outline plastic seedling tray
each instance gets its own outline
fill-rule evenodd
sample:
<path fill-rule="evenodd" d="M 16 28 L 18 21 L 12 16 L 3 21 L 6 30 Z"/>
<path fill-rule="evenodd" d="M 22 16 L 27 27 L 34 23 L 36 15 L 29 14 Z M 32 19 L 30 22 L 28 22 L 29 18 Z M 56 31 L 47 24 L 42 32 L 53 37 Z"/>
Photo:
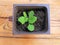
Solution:
<path fill-rule="evenodd" d="M 50 9 L 48 4 L 15 4 L 13 5 L 13 34 L 50 34 L 50 19 L 49 18 L 50 18 L 50 13 L 49 12 L 50 10 L 49 10 Z M 28 21 L 25 23 L 23 24 L 20 23 L 18 20 L 19 17 L 23 16 L 23 12 L 26 12 L 27 17 L 29 18 L 29 15 L 28 12 L 30 12 L 30 11 L 34 11 L 34 16 L 37 17 L 37 19 L 34 24 L 34 22 L 32 27 L 29 27 L 30 30 L 34 26 L 34 28 L 32 29 L 32 31 L 28 30 L 27 26 L 29 25 L 30 23 L 29 23 L 29 19 L 28 19 Z M 31 20 L 32 20 L 33 18 Z M 27 20 L 25 19 L 25 20 Z M 24 22 L 24 21 L 23 21 Z M 33 30 L 34 29 L 34 30 Z"/>

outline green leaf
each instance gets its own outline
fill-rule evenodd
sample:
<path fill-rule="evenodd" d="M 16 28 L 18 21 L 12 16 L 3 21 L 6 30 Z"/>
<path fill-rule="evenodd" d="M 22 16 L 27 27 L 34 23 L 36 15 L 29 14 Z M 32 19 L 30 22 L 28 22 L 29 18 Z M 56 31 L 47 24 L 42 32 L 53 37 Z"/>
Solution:
<path fill-rule="evenodd" d="M 28 20 L 28 18 L 25 18 L 26 23 Z"/>
<path fill-rule="evenodd" d="M 29 23 L 35 23 L 37 19 L 37 17 L 35 16 L 33 16 L 29 18 Z"/>
<path fill-rule="evenodd" d="M 38 18 L 34 16 L 34 11 L 31 11 L 28 13 L 29 17 L 29 23 L 34 23 L 37 19 Z"/>
<path fill-rule="evenodd" d="M 28 17 L 27 16 L 26 12 L 23 12 L 24 17 Z"/>
<path fill-rule="evenodd" d="M 32 17 L 34 15 L 34 11 L 29 11 L 31 12 L 28 12 L 29 17 Z"/>
<path fill-rule="evenodd" d="M 34 26 L 35 25 L 29 24 L 27 28 L 28 28 L 29 31 L 34 31 Z"/>
<path fill-rule="evenodd" d="M 28 18 L 26 18 L 23 16 L 22 16 L 18 18 L 18 20 L 21 24 L 25 24 L 23 23 L 27 22 Z"/>

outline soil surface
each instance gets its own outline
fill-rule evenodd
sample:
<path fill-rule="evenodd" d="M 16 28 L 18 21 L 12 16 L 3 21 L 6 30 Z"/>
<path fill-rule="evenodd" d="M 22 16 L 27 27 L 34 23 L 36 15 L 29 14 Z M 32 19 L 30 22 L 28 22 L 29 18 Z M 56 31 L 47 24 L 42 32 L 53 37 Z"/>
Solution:
<path fill-rule="evenodd" d="M 16 14 L 16 27 L 18 31 L 20 31 L 31 32 L 27 29 L 28 23 L 25 23 L 23 26 L 22 24 L 18 22 L 18 18 L 21 16 L 23 16 L 23 11 L 29 12 L 29 11 L 33 10 L 35 14 L 33 14 L 37 17 L 37 21 L 34 23 L 35 29 L 33 32 L 46 31 L 48 27 L 47 24 L 48 23 L 47 20 L 48 19 L 47 16 L 47 10 L 46 10 L 43 8 L 40 9 L 38 8 L 34 9 L 30 9 L 18 10 Z M 27 15 L 28 15 L 28 14 L 27 13 Z"/>

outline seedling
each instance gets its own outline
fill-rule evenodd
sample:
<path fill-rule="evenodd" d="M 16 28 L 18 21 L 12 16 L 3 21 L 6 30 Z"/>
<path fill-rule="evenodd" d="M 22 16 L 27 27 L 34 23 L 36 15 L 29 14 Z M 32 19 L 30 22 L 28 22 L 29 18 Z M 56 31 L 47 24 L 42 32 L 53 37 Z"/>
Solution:
<path fill-rule="evenodd" d="M 18 20 L 21 24 L 25 24 L 27 21 L 29 23 L 27 27 L 29 31 L 34 31 L 34 25 L 33 24 L 37 21 L 37 17 L 35 16 L 34 15 L 34 11 L 30 11 L 29 13 L 28 11 L 28 17 L 26 13 L 27 12 L 23 12 L 23 16 L 19 17 Z"/>
<path fill-rule="evenodd" d="M 23 16 L 19 17 L 18 20 L 21 24 L 26 24 L 24 23 L 28 21 L 28 20 L 26 12 L 23 12 Z"/>

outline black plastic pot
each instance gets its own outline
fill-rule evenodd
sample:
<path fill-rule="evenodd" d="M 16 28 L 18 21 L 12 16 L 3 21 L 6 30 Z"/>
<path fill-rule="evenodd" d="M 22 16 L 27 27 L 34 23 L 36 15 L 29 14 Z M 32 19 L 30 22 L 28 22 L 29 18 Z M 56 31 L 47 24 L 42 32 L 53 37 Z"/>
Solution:
<path fill-rule="evenodd" d="M 14 4 L 13 9 L 13 34 L 50 34 L 50 21 L 49 23 L 50 19 L 49 21 L 50 16 L 49 9 L 49 5 L 45 4 Z M 19 21 L 18 23 L 18 18 L 24 14 L 21 13 L 25 11 L 28 12 L 30 11 L 33 10 L 35 14 L 36 18 L 37 16 L 37 20 L 34 24 L 35 28 L 35 30 L 31 32 L 26 28 L 28 24 L 29 23 L 25 23 L 23 26 Z"/>

